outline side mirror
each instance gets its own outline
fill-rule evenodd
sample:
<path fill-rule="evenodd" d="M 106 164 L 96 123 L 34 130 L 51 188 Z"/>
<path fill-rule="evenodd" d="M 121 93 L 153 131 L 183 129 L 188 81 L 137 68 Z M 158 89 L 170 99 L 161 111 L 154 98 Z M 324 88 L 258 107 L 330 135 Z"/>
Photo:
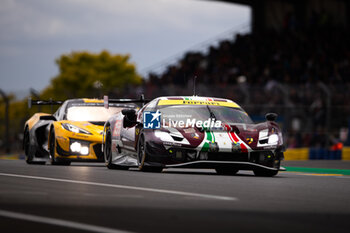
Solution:
<path fill-rule="evenodd" d="M 123 119 L 123 127 L 126 128 L 134 127 L 137 123 L 136 121 L 131 121 L 126 115 Z"/>
<path fill-rule="evenodd" d="M 57 121 L 57 119 L 52 115 L 42 115 L 44 116 L 40 116 L 40 120 L 48 120 Z"/>
<path fill-rule="evenodd" d="M 277 119 L 278 115 L 275 113 L 267 113 L 265 116 L 266 120 L 269 121 L 275 121 Z"/>
<path fill-rule="evenodd" d="M 123 109 L 122 112 L 123 116 L 124 114 L 123 122 L 123 126 L 124 128 L 128 127 L 132 127 L 136 125 L 137 124 L 136 117 L 137 119 L 136 112 L 134 109 Z"/>
<path fill-rule="evenodd" d="M 134 118 L 132 117 L 136 115 L 136 111 L 133 109 L 124 109 L 123 108 L 122 113 L 124 116 L 128 116 L 130 118 Z"/>

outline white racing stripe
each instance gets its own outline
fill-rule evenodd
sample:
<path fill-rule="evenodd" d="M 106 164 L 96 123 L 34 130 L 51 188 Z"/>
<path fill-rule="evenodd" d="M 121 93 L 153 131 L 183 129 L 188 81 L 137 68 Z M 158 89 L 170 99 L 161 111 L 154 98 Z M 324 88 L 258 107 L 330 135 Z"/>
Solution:
<path fill-rule="evenodd" d="M 80 184 L 99 186 L 106 187 L 135 190 L 142 191 L 170 194 L 184 196 L 190 196 L 195 197 L 212 199 L 230 201 L 237 201 L 238 199 L 234 197 L 221 196 L 215 195 L 204 194 L 188 192 L 169 190 L 163 189 L 159 189 L 140 187 L 121 185 L 114 184 L 100 183 L 84 181 L 74 180 L 63 179 L 53 178 L 44 177 L 32 176 L 22 175 L 16 174 L 0 173 L 1 176 L 24 178 L 42 180 L 61 182 Z"/>
<path fill-rule="evenodd" d="M 64 227 L 68 228 L 72 228 L 82 230 L 94 232 L 115 233 L 127 233 L 127 231 L 125 231 L 109 228 L 93 225 L 81 223 L 70 221 L 53 218 L 44 217 L 35 215 L 19 213 L 10 211 L 2 210 L 0 210 L 0 216 L 8 218 L 18 219 L 28 221 L 47 224 L 52 225 Z"/>

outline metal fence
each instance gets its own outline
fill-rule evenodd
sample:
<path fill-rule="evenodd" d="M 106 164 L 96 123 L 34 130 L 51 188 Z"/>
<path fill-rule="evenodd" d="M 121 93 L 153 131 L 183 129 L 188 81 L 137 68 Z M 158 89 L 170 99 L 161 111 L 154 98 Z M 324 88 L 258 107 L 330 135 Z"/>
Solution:
<path fill-rule="evenodd" d="M 278 120 L 283 130 L 287 147 L 328 147 L 338 142 L 350 145 L 349 131 L 350 111 L 350 84 L 336 85 L 327 85 L 323 83 L 298 85 L 283 85 L 274 81 L 272 81 L 263 86 L 249 85 L 246 83 L 235 85 L 228 85 L 224 84 L 212 86 L 199 84 L 196 88 L 196 95 L 230 98 L 239 104 L 245 109 L 255 122 L 264 121 L 264 115 L 269 112 L 276 112 L 279 116 Z M 191 82 L 187 87 L 168 85 L 158 86 L 154 84 L 147 84 L 136 91 L 139 93 L 145 93 L 146 96 L 151 98 L 159 96 L 180 95 L 192 95 L 194 90 Z"/>
<path fill-rule="evenodd" d="M 216 84 L 211 86 L 209 85 L 198 84 L 196 88 L 196 94 L 202 96 L 206 96 L 228 98 L 233 100 L 243 107 L 255 122 L 261 122 L 265 120 L 264 115 L 269 112 L 276 112 L 279 116 L 277 120 L 281 126 L 284 133 L 284 139 L 286 146 L 290 148 L 301 147 L 309 147 L 328 148 L 336 143 L 341 142 L 346 145 L 350 145 L 349 127 L 350 123 L 350 84 L 336 85 L 326 85 L 322 83 L 315 84 L 295 85 L 283 85 L 277 82 L 271 81 L 262 86 L 250 85 L 243 83 L 236 85 Z M 136 87 L 130 87 L 115 94 L 116 97 L 137 97 L 143 93 L 146 97 L 151 99 L 159 96 L 182 95 L 189 96 L 193 95 L 193 85 L 190 81 L 187 86 L 177 86 L 172 84 L 166 85 L 159 85 L 152 83 L 147 83 L 142 86 Z M 6 121 L 2 114 L 0 117 L 1 130 L 0 135 L 0 152 L 4 152 L 9 143 L 12 151 L 16 151 L 21 150 L 21 142 L 23 125 L 18 125 L 9 128 L 10 137 L 6 138 L 4 133 Z M 28 119 L 11 119 L 12 122 L 20 122 L 23 124 Z M 4 103 L 0 106 L 5 109 Z"/>

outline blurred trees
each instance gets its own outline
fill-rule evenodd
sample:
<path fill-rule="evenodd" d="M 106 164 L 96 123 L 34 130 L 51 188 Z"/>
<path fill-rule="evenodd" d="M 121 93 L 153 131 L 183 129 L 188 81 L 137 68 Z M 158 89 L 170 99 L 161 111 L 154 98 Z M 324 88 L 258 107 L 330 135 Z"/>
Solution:
<path fill-rule="evenodd" d="M 29 111 L 27 105 L 27 101 L 15 101 L 15 97 L 13 95 L 9 95 L 10 102 L 9 111 L 9 138 L 5 139 L 5 127 L 6 129 L 5 122 L 5 102 L 0 98 L 0 145 L 1 151 L 0 149 L 0 154 L 3 153 L 6 146 L 5 143 L 8 142 L 11 144 L 12 148 L 15 147 L 21 150 L 21 144 L 18 139 L 20 139 L 19 132 L 22 132 L 25 120 L 29 115 Z"/>
<path fill-rule="evenodd" d="M 69 54 L 61 55 L 56 61 L 59 68 L 59 74 L 51 80 L 51 84 L 40 93 L 37 94 L 40 99 L 51 99 L 64 100 L 72 98 L 81 98 L 85 97 L 100 98 L 104 95 L 117 95 L 123 97 L 123 89 L 136 87 L 142 83 L 142 78 L 137 74 L 135 65 L 129 62 L 130 56 L 128 55 L 111 54 L 105 50 L 100 53 L 92 53 L 86 52 L 73 52 Z M 13 151 L 21 150 L 21 138 L 24 124 L 32 115 L 39 111 L 51 113 L 51 106 L 42 107 L 34 106 L 29 110 L 27 106 L 27 99 L 21 100 L 16 100 L 14 95 L 10 95 L 9 120 L 10 118 L 10 136 L 9 140 Z M 5 112 L 5 102 L 0 98 L 0 154 L 3 153 L 5 132 L 5 122 L 4 118 Z M 32 98 L 37 100 L 37 97 Z"/>
<path fill-rule="evenodd" d="M 51 84 L 41 94 L 41 99 L 46 99 L 51 98 L 64 100 L 68 98 L 89 97 L 102 97 L 102 94 L 109 94 L 123 89 L 127 86 L 141 84 L 142 79 L 136 72 L 135 65 L 129 62 L 129 55 L 113 55 L 106 51 L 102 51 L 101 53 L 97 54 L 86 52 L 73 52 L 69 54 L 65 54 L 56 60 L 56 62 L 59 67 L 59 74 L 51 80 Z"/>

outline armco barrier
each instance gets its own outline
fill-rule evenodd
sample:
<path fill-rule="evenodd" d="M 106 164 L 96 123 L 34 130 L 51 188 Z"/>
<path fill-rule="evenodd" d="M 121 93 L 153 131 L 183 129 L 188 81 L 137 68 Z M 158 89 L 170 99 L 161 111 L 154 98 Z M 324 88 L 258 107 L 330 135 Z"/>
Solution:
<path fill-rule="evenodd" d="M 309 149 L 307 148 L 296 148 L 294 149 L 287 149 L 287 150 L 284 154 L 285 160 L 308 160 L 309 158 Z"/>
<path fill-rule="evenodd" d="M 342 160 L 350 160 L 350 147 L 344 147 L 342 153 Z"/>
<path fill-rule="evenodd" d="M 316 148 L 310 148 L 309 153 L 309 159 L 312 160 L 341 160 L 342 158 L 342 151 L 340 150 L 331 150 Z"/>
<path fill-rule="evenodd" d="M 284 153 L 285 159 L 286 160 L 350 160 L 350 147 L 345 147 L 341 150 L 332 150 L 321 148 L 296 148 L 286 149 L 288 150 Z"/>
<path fill-rule="evenodd" d="M 23 154 L 0 154 L 0 159 L 13 160 L 19 160 L 19 159 L 21 160 L 25 159 L 25 155 Z"/>

